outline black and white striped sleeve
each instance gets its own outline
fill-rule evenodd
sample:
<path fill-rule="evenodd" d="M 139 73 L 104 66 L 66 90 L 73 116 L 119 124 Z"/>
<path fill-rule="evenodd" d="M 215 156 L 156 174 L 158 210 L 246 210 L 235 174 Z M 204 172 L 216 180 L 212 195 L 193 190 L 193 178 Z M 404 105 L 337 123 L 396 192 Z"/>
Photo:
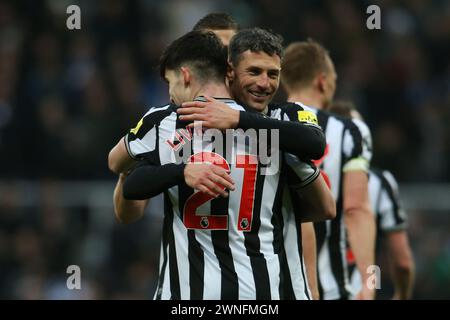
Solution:
<path fill-rule="evenodd" d="M 295 189 L 304 188 L 315 180 L 320 174 L 320 170 L 311 162 L 305 162 L 298 159 L 299 158 L 289 153 L 285 153 L 285 159 L 286 163 L 293 172 L 294 173 L 289 175 L 288 180 L 290 187 Z"/>
<path fill-rule="evenodd" d="M 320 126 L 318 121 L 317 116 L 313 111 L 307 110 L 300 105 L 296 103 L 289 103 L 289 102 L 283 105 L 284 116 L 284 120 L 287 120 L 301 123 L 306 126 L 314 127 L 314 128 L 322 130 Z"/>
<path fill-rule="evenodd" d="M 397 231 L 406 229 L 407 225 L 407 219 L 406 214 L 400 202 L 398 185 L 395 179 L 391 173 L 384 170 L 380 176 L 381 180 L 381 192 L 378 201 L 376 214 L 378 215 L 380 229 L 385 232 Z"/>
<path fill-rule="evenodd" d="M 346 121 L 347 127 L 344 133 L 343 146 L 344 159 L 343 168 L 343 172 L 359 170 L 367 172 L 369 171 L 370 163 L 372 156 L 372 142 L 370 129 L 368 127 L 364 122 L 357 119 L 353 119 Z"/>
<path fill-rule="evenodd" d="M 152 108 L 150 109 L 137 124 L 134 128 L 133 127 L 125 137 L 125 145 L 130 157 L 136 160 L 140 160 L 157 151 L 157 145 L 159 137 L 158 131 L 158 127 L 160 123 L 167 115 L 171 113 L 170 109 L 171 105 L 164 106 L 166 107 Z"/>

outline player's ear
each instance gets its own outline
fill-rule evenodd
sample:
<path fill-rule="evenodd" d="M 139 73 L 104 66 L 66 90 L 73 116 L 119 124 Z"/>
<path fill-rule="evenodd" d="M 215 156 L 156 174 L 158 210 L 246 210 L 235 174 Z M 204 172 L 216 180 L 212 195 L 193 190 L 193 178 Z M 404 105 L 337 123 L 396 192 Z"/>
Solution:
<path fill-rule="evenodd" d="M 326 83 L 326 74 L 322 72 L 316 77 L 316 86 L 320 93 L 325 93 L 327 84 Z"/>
<path fill-rule="evenodd" d="M 228 81 L 232 81 L 234 77 L 234 69 L 232 64 L 230 60 L 228 60 L 227 65 L 227 77 Z"/>
<path fill-rule="evenodd" d="M 180 69 L 183 77 L 183 81 L 186 88 L 189 84 L 190 84 L 192 75 L 190 69 L 187 67 L 182 66 Z"/>

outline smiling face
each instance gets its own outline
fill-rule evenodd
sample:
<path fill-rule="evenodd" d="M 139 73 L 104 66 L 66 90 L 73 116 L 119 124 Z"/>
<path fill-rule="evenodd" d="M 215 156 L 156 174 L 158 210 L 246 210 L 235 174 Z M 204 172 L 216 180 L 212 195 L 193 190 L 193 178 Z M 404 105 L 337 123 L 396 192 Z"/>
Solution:
<path fill-rule="evenodd" d="M 270 102 L 275 94 L 279 86 L 281 66 L 281 59 L 277 54 L 269 55 L 263 52 L 254 52 L 247 50 L 240 55 L 237 65 L 232 66 L 231 77 L 232 81 L 230 85 L 231 90 L 236 100 L 245 105 L 260 112 L 264 111 L 267 106 Z"/>

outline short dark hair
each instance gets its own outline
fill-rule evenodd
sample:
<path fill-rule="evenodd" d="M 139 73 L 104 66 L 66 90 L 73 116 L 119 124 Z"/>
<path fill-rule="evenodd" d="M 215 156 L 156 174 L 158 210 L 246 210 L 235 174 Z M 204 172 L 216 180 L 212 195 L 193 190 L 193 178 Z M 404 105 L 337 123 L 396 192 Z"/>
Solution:
<path fill-rule="evenodd" d="M 233 65 L 237 65 L 241 54 L 246 51 L 249 50 L 253 52 L 263 52 L 269 55 L 277 54 L 282 60 L 284 52 L 282 43 L 284 39 L 279 35 L 260 28 L 251 28 L 239 31 L 231 40 L 229 46 L 229 58 Z"/>
<path fill-rule="evenodd" d="M 232 16 L 226 13 L 210 13 L 198 21 L 193 28 L 193 30 L 235 30 L 239 30 L 239 25 L 232 17 Z"/>
<path fill-rule="evenodd" d="M 285 50 L 285 56 L 282 65 L 281 80 L 284 86 L 288 89 L 300 88 L 309 86 L 317 75 L 321 72 L 329 72 L 330 70 L 329 64 L 327 58 L 331 60 L 328 52 L 323 46 L 311 39 L 308 39 L 307 41 L 291 43 Z"/>
<path fill-rule="evenodd" d="M 165 81 L 165 73 L 167 69 L 176 70 L 184 64 L 188 64 L 195 69 L 195 73 L 202 82 L 209 81 L 224 81 L 227 69 L 227 52 L 221 41 L 213 32 L 195 31 L 191 31 L 172 42 L 164 51 L 160 59 L 160 75 Z"/>

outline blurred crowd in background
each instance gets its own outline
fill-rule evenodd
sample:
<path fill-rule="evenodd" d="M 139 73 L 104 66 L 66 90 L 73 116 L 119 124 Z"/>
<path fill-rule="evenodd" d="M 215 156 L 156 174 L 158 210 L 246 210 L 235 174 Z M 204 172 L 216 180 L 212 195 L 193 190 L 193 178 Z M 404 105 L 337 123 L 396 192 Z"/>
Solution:
<path fill-rule="evenodd" d="M 251 0 L 167 0 L 103 1 L 24 0 L 0 2 L 0 181 L 4 187 L 0 196 L 0 298 L 37 299 L 72 298 L 151 298 L 155 285 L 159 255 L 159 223 L 162 213 L 156 207 L 142 220 L 127 227 L 115 223 L 111 206 L 99 210 L 100 214 L 87 204 L 61 205 L 57 195 L 63 181 L 114 181 L 115 177 L 107 168 L 107 155 L 111 147 L 134 125 L 150 106 L 164 105 L 168 100 L 167 86 L 159 77 L 157 68 L 159 56 L 166 45 L 192 28 L 199 19 L 210 12 L 228 12 L 244 27 L 257 26 L 270 29 L 284 36 L 285 44 L 310 37 L 322 43 L 329 51 L 338 72 L 337 98 L 352 100 L 365 118 L 372 131 L 374 146 L 373 164 L 393 172 L 401 183 L 440 183 L 450 181 L 450 4 L 447 0 L 376 1 Z M 409 225 L 418 271 L 414 298 L 450 298 L 450 220 L 447 213 L 435 214 L 415 212 Z M 66 287 L 66 267 L 71 264 L 82 264 L 84 289 L 79 292 L 69 292 Z M 372 3 L 381 7 L 381 30 L 368 30 L 366 9 Z M 66 7 L 76 3 L 81 9 L 81 30 L 68 30 Z M 33 205 L 23 205 L 24 192 L 16 181 L 35 181 L 40 188 L 27 190 L 38 194 Z M 108 192 L 112 206 L 112 188 Z M 284 99 L 281 91 L 277 99 Z"/>

